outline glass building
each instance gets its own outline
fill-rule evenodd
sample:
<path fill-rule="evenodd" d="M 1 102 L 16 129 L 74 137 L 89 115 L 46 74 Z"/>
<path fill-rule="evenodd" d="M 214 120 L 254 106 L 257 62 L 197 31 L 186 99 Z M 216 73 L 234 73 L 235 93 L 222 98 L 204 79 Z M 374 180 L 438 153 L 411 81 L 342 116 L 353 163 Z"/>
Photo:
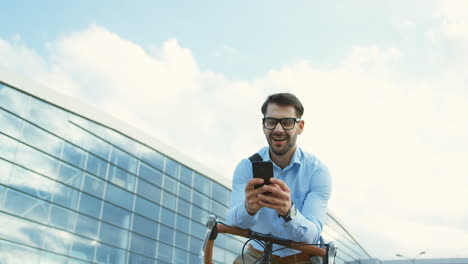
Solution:
<path fill-rule="evenodd" d="M 230 184 L 220 176 L 168 146 L 93 108 L 38 85 L 0 67 L 0 263 L 198 263 L 207 216 L 213 214 L 223 220 L 228 209 Z M 324 232 L 324 237 L 335 242 L 339 249 L 337 264 L 371 257 L 331 213 L 330 214 Z M 214 263 L 231 263 L 240 252 L 244 243 L 243 239 L 227 235 L 220 235 L 216 241 L 214 252 Z"/>

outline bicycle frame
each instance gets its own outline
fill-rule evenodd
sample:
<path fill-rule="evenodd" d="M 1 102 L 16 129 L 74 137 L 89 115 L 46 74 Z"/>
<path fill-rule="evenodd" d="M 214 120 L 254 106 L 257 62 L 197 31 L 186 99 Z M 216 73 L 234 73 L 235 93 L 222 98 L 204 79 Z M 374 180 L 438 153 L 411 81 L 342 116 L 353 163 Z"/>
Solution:
<path fill-rule="evenodd" d="M 265 249 L 261 258 L 261 263 L 266 264 L 271 264 L 272 248 L 273 244 L 276 244 L 295 249 L 306 253 L 312 256 L 320 256 L 323 260 L 323 264 L 334 264 L 334 261 L 337 249 L 332 242 L 325 244 L 310 245 L 310 244 L 291 241 L 270 235 L 254 232 L 248 229 L 243 229 L 236 227 L 226 225 L 217 221 L 216 216 L 211 215 L 207 223 L 207 230 L 204 242 L 200 256 L 204 258 L 204 264 L 212 264 L 212 260 L 214 243 L 218 233 L 232 234 L 251 239 L 257 239 L 265 242 Z M 320 246 L 325 246 L 325 248 L 319 247 Z"/>

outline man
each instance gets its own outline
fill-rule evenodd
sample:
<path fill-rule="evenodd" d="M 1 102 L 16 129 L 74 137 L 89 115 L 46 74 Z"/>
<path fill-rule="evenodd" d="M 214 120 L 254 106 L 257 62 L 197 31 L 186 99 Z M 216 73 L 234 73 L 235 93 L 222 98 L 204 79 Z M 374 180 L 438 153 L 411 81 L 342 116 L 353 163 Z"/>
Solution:
<path fill-rule="evenodd" d="M 271 161 L 273 165 L 274 177 L 270 180 L 271 184 L 254 190 L 254 185 L 263 183 L 263 179 L 253 178 L 252 165 L 250 159 L 244 159 L 238 164 L 233 177 L 233 190 L 231 194 L 230 208 L 227 217 L 228 224 L 252 230 L 257 232 L 270 234 L 299 242 L 318 243 L 326 216 L 327 206 L 331 190 L 331 181 L 327 167 L 312 155 L 303 151 L 296 144 L 297 137 L 304 131 L 304 122 L 301 118 L 304 111 L 304 107 L 295 95 L 288 93 L 277 93 L 269 96 L 262 106 L 263 122 L 263 131 L 269 146 L 261 149 L 258 153 L 264 161 Z M 285 249 L 275 252 L 274 260 L 278 263 L 311 263 L 308 257 L 293 249 Z M 261 256 L 263 249 L 259 243 L 251 242 L 244 256 L 245 263 L 253 263 Z M 243 263 L 241 255 L 233 263 Z M 276 245 L 272 250 L 279 249 Z"/>

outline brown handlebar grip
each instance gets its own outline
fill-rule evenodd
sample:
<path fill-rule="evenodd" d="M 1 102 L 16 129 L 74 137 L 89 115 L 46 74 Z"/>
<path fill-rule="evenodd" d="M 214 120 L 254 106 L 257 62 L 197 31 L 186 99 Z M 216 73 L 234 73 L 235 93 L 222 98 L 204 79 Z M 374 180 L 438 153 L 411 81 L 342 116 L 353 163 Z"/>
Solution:
<path fill-rule="evenodd" d="M 212 264 L 213 246 L 214 248 L 214 240 L 208 240 L 205 250 L 204 255 L 204 264 Z"/>

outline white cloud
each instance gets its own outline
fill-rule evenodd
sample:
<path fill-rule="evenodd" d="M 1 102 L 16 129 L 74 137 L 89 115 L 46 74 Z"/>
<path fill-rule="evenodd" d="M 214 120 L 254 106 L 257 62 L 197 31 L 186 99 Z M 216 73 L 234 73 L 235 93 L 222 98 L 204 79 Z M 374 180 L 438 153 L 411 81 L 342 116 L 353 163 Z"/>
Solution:
<path fill-rule="evenodd" d="M 448 37 L 453 38 L 468 38 L 468 2 L 463 0 L 441 0 L 439 8 L 436 14 L 442 21 L 442 27 L 443 31 Z"/>
<path fill-rule="evenodd" d="M 108 112 L 164 140 L 230 178 L 237 161 L 250 155 L 264 144 L 260 121 L 260 106 L 267 94 L 280 91 L 288 91 L 298 94 L 305 106 L 306 129 L 298 142 L 301 146 L 322 158 L 330 167 L 334 180 L 334 191 L 331 208 L 371 250 L 375 257 L 390 258 L 404 249 L 417 251 L 420 246 L 428 252 L 427 257 L 460 256 L 463 245 L 468 243 L 467 230 L 457 219 L 467 219 L 468 211 L 458 204 L 467 185 L 465 160 L 468 155 L 468 130 L 466 78 L 448 70 L 438 81 L 402 80 L 393 69 L 403 55 L 398 48 L 382 49 L 376 46 L 358 46 L 334 68 L 326 69 L 317 68 L 310 61 L 302 61 L 270 71 L 251 82 L 231 81 L 216 72 L 201 71 L 190 50 L 182 47 L 175 39 L 169 39 L 160 47 L 153 47 L 148 50 L 101 27 L 93 26 L 83 31 L 67 36 L 51 44 L 50 57 L 43 58 L 23 44 L 13 45 L 6 41 L 0 41 L 0 52 L 14 68 L 25 67 L 30 75 L 56 89 L 68 90 Z M 436 242 L 445 233 L 449 233 L 458 246 L 451 249 L 442 247 Z M 389 242 L 383 247 L 371 244 L 378 239 Z M 455 223 L 449 227 L 439 223 Z M 29 64 L 16 62 L 23 60 Z"/>

